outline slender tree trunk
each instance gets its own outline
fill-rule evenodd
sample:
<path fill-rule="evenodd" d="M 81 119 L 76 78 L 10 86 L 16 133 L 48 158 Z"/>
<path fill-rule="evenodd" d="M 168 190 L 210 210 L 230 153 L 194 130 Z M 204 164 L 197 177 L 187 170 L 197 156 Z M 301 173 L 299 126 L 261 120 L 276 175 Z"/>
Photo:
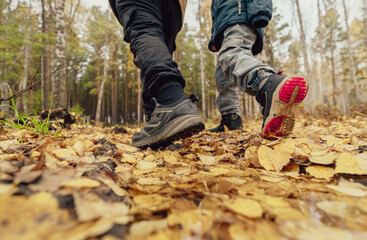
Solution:
<path fill-rule="evenodd" d="M 42 108 L 44 109 L 48 109 L 49 107 L 48 97 L 49 95 L 49 80 L 50 79 L 46 78 L 42 81 Z M 47 65 L 48 67 L 47 58 L 47 52 L 46 41 L 42 39 L 43 45 L 43 51 L 41 61 L 41 76 L 43 77 L 47 75 Z M 42 34 L 46 34 L 46 18 L 45 1 L 41 0 L 42 14 L 41 12 L 42 24 Z"/>
<path fill-rule="evenodd" d="M 24 48 L 23 68 L 23 72 L 22 75 L 21 80 L 19 83 L 19 90 L 25 89 L 27 86 L 28 72 L 30 56 L 30 48 L 29 43 L 30 45 L 29 41 Z M 18 111 L 27 113 L 28 111 L 26 98 L 25 97 L 21 97 L 23 98 L 18 99 L 18 105 L 17 107 Z"/>
<path fill-rule="evenodd" d="M 114 69 L 114 75 L 113 86 L 112 97 L 113 95 L 112 102 L 112 121 L 115 125 L 118 121 L 118 96 L 117 92 L 118 84 L 118 64 L 115 64 Z M 117 51 L 116 52 L 114 55 L 117 59 Z M 116 62 L 118 60 L 116 59 L 115 59 Z"/>
<path fill-rule="evenodd" d="M 326 105 L 328 106 L 330 105 L 329 101 L 328 86 L 327 82 L 326 73 L 327 68 L 325 65 L 325 57 L 324 48 L 322 45 L 322 41 L 324 41 L 323 36 L 322 29 L 321 31 L 322 26 L 321 9 L 320 4 L 320 0 L 318 0 L 317 5 L 318 3 L 318 22 L 319 32 L 318 30 L 319 39 L 320 45 L 321 43 L 319 54 L 320 52 L 321 71 L 321 75 L 322 79 L 319 82 L 320 89 L 322 93 L 324 103 L 328 104 Z"/>
<path fill-rule="evenodd" d="M 367 0 L 364 0 L 363 3 L 363 12 L 364 26 L 365 30 L 364 28 L 364 39 L 366 50 L 367 48 Z"/>
<path fill-rule="evenodd" d="M 331 68 L 332 74 L 331 72 L 332 76 L 333 92 L 333 104 L 334 106 L 337 105 L 336 99 L 335 92 L 337 89 L 336 82 L 335 65 L 334 49 L 332 49 L 331 52 L 331 64 L 332 70 Z"/>
<path fill-rule="evenodd" d="M 55 3 L 56 16 L 55 14 L 56 22 L 56 37 L 55 56 L 55 60 L 56 66 L 61 66 L 61 68 L 54 74 L 52 84 L 52 107 L 54 108 L 61 107 L 66 108 L 65 89 L 66 67 L 65 57 L 66 51 L 66 46 L 65 23 L 65 15 L 64 11 L 65 5 L 65 0 L 56 0 Z"/>
<path fill-rule="evenodd" d="M 205 78 L 204 61 L 204 56 L 203 49 L 201 46 L 200 53 L 200 68 L 201 84 L 202 100 L 202 111 L 205 117 L 207 118 L 206 107 L 205 84 Z"/>
<path fill-rule="evenodd" d="M 306 38 L 303 24 L 301 11 L 300 8 L 299 0 L 295 0 L 295 1 L 297 8 L 297 12 L 300 28 L 300 36 L 302 52 L 304 60 L 304 64 L 308 80 L 312 84 L 312 88 L 313 90 L 316 88 L 315 87 L 312 80 L 312 76 L 311 67 L 310 69 L 308 58 Z M 314 90 L 312 93 L 312 99 L 311 97 L 312 104 L 315 103 L 315 92 Z"/>
<path fill-rule="evenodd" d="M 125 94 L 124 109 L 124 122 L 125 124 L 128 120 L 128 92 L 129 94 L 128 89 L 128 73 L 126 70 L 125 83 L 125 92 L 124 96 Z"/>
<path fill-rule="evenodd" d="M 139 68 L 136 67 L 137 82 L 138 92 L 137 90 L 138 95 L 137 108 L 137 121 L 139 126 L 141 124 L 142 114 L 142 100 L 141 91 L 142 93 L 141 86 L 141 81 L 140 72 Z"/>
<path fill-rule="evenodd" d="M 358 88 L 358 81 L 356 75 L 357 70 L 353 55 L 352 50 L 351 42 L 350 37 L 350 33 L 348 19 L 348 13 L 346 7 L 345 0 L 342 0 L 343 5 L 344 13 L 345 18 L 344 19 L 345 21 L 347 42 L 349 58 L 350 67 L 349 71 L 351 80 L 352 80 L 353 85 L 356 96 L 357 103 L 361 102 L 360 101 L 360 94 Z"/>
<path fill-rule="evenodd" d="M 101 121 L 101 113 L 102 99 L 104 90 L 104 86 L 107 78 L 107 66 L 108 64 L 107 49 L 105 49 L 104 60 L 103 73 L 103 77 L 98 93 L 97 103 L 96 114 L 96 121 L 99 122 Z"/>

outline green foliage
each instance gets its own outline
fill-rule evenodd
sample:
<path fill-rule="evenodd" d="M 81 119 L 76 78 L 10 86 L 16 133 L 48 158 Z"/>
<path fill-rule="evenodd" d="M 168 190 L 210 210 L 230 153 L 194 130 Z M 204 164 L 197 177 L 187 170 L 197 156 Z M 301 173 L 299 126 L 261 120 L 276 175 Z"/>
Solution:
<path fill-rule="evenodd" d="M 16 122 L 12 122 L 5 120 L 0 120 L 0 122 L 13 128 L 24 129 L 26 129 L 34 132 L 36 136 L 41 135 L 49 135 L 50 133 L 50 127 L 49 114 L 48 117 L 44 120 L 40 120 L 36 113 L 34 113 L 34 116 L 29 116 L 21 114 L 16 107 L 14 99 L 11 99 L 11 105 L 4 105 L 15 111 L 16 115 L 18 119 Z M 9 88 L 10 97 L 13 96 L 10 86 L 8 84 L 4 84 Z M 54 133 L 58 135 L 58 132 Z"/>
<path fill-rule="evenodd" d="M 75 113 L 75 114 L 80 116 L 83 115 L 83 114 L 85 110 L 85 109 L 81 107 L 79 103 L 78 103 L 73 106 L 72 107 L 70 110 L 70 112 Z"/>

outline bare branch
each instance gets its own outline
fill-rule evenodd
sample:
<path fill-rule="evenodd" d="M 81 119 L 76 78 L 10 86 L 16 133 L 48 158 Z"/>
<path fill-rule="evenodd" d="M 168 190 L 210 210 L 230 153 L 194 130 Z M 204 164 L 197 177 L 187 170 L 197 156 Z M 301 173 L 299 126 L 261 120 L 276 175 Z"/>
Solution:
<path fill-rule="evenodd" d="M 18 92 L 9 97 L 5 98 L 5 97 L 0 98 L 0 102 L 6 101 L 20 97 L 25 93 L 30 90 L 33 90 L 33 86 L 34 88 L 37 84 L 45 79 L 46 79 L 54 74 L 60 69 L 62 65 L 59 65 L 56 69 L 55 71 L 48 75 L 36 81 L 34 81 L 34 80 L 38 74 L 39 73 L 39 69 L 37 70 L 35 74 L 32 78 L 31 80 L 31 84 L 27 87 L 25 89 L 21 90 Z"/>

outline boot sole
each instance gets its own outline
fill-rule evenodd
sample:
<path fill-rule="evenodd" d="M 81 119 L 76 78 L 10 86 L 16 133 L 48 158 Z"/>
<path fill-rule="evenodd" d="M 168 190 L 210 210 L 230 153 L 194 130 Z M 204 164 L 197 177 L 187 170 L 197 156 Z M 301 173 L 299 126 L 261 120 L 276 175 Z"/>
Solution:
<path fill-rule="evenodd" d="M 287 136 L 293 131 L 295 122 L 295 116 L 296 110 L 298 106 L 305 98 L 308 92 L 309 85 L 307 80 L 303 77 L 293 76 L 288 76 L 280 83 L 274 92 L 272 100 L 271 107 L 268 118 L 265 121 L 263 132 L 263 134 L 274 134 L 279 137 L 283 136 Z"/>
<path fill-rule="evenodd" d="M 150 136 L 139 141 L 133 142 L 133 146 L 144 149 L 149 147 L 153 149 L 163 148 L 169 145 L 174 141 L 187 138 L 205 129 L 204 121 L 200 116 L 194 115 L 185 115 L 175 119 L 167 124 L 159 133 L 153 136 Z"/>

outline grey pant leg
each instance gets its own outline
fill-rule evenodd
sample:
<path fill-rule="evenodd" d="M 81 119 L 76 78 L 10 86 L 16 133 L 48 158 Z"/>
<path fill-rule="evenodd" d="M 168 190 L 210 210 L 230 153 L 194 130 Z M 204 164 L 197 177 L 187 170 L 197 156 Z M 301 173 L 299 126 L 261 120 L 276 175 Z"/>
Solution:
<path fill-rule="evenodd" d="M 215 74 L 216 86 L 218 94 L 216 101 L 217 106 L 219 111 L 222 115 L 226 115 L 228 114 L 235 113 L 241 116 L 240 104 L 239 100 L 238 89 L 237 83 L 235 81 L 231 81 L 228 77 L 225 77 L 220 64 L 218 60 L 217 66 L 216 64 Z"/>
<path fill-rule="evenodd" d="M 236 82 L 240 89 L 248 94 L 255 95 L 260 81 L 265 77 L 261 77 L 263 72 L 268 72 L 275 73 L 275 71 L 269 66 L 261 62 L 254 57 L 251 50 L 257 37 L 255 31 L 249 26 L 245 24 L 236 24 L 231 26 L 224 31 L 224 38 L 221 49 L 219 51 L 219 59 L 224 75 L 229 78 L 231 82 Z"/>

